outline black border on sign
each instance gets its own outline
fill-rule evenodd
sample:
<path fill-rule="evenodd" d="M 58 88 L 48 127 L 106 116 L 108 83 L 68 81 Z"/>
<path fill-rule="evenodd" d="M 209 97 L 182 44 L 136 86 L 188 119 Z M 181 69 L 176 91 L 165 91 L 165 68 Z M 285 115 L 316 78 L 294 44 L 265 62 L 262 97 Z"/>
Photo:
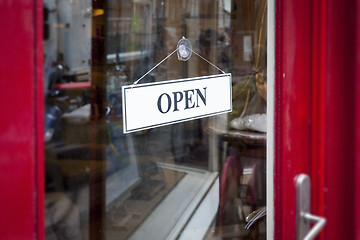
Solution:
<path fill-rule="evenodd" d="M 122 89 L 123 97 L 122 102 L 123 114 L 124 114 L 123 121 L 124 119 L 123 126 L 123 133 L 129 133 L 152 128 L 169 125 L 182 122 L 198 119 L 211 116 L 218 115 L 224 113 L 231 112 L 232 110 L 232 78 L 231 73 L 225 73 L 227 74 L 222 74 L 207 76 L 191 78 L 182 79 L 166 81 L 162 82 L 147 83 L 138 85 L 133 85 L 123 86 Z M 157 85 L 163 85 L 177 83 L 192 81 L 207 80 L 213 78 L 226 77 L 229 76 L 230 86 L 230 109 L 225 110 L 223 111 L 211 113 L 203 115 L 195 116 L 190 118 L 186 118 L 178 120 L 167 122 L 151 125 L 139 128 L 128 130 L 127 126 L 126 115 L 126 90 L 129 89 L 147 87 Z"/>

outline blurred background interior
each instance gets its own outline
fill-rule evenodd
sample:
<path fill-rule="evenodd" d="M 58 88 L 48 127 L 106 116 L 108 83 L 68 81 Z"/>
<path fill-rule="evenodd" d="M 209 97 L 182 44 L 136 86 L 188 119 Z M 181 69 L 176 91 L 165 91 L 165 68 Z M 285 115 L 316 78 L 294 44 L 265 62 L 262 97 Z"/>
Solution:
<path fill-rule="evenodd" d="M 92 0 L 44 0 L 44 39 L 45 119 L 46 193 L 45 206 L 47 239 L 266 239 L 266 221 L 262 217 L 246 229 L 249 214 L 266 206 L 266 74 L 267 0 L 261 0 Z M 233 88 L 233 111 L 227 114 L 126 134 L 122 130 L 122 110 L 121 87 L 133 83 L 174 50 L 183 35 L 191 41 L 193 50 L 226 72 L 232 74 Z M 218 74 L 218 70 L 194 54 L 188 61 L 183 62 L 172 56 L 144 78 L 141 83 L 161 81 Z"/>

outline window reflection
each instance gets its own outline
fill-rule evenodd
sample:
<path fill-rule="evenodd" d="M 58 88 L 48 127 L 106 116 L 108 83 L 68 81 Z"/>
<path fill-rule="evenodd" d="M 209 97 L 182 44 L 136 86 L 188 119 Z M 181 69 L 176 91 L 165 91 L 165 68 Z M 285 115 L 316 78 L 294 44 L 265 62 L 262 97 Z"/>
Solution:
<path fill-rule="evenodd" d="M 266 0 L 223 0 L 217 1 L 135 0 L 131 1 L 99 0 L 44 0 L 45 153 L 46 184 L 45 215 L 46 239 L 265 239 L 265 219 L 261 218 L 245 230 L 246 218 L 252 211 L 266 207 L 266 158 L 265 154 L 266 132 Z M 122 133 L 122 110 L 121 87 L 133 83 L 174 50 L 179 40 L 183 35 L 192 42 L 193 50 L 226 72 L 233 73 L 233 113 L 126 134 Z M 193 54 L 187 62 L 179 61 L 174 55 L 140 81 L 144 83 L 217 74 L 218 70 Z"/>

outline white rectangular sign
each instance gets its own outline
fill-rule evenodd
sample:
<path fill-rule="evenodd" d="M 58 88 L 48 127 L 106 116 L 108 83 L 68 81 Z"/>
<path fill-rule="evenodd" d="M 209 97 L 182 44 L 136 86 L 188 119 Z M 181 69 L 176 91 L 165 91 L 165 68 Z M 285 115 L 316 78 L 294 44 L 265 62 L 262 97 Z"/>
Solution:
<path fill-rule="evenodd" d="M 212 116 L 232 111 L 232 81 L 231 74 L 216 75 L 192 78 L 150 83 L 131 85 L 122 87 L 123 111 L 123 129 L 124 133 L 128 133 L 161 126 Z"/>

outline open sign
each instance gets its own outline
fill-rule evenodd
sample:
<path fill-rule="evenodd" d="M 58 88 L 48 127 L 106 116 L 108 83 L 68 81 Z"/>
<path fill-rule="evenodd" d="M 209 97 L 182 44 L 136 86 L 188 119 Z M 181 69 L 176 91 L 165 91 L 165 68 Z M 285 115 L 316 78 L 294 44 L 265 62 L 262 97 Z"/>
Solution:
<path fill-rule="evenodd" d="M 131 85 L 122 87 L 123 108 L 123 133 L 127 133 L 191 120 L 221 114 L 232 111 L 232 85 L 231 74 L 216 75 L 159 82 Z"/>
<path fill-rule="evenodd" d="M 202 101 L 203 105 L 206 106 L 206 87 L 204 87 L 202 93 L 200 89 L 196 89 L 184 90 L 183 92 L 179 91 L 173 92 L 169 94 L 167 93 L 163 93 L 159 96 L 157 104 L 158 106 L 159 111 L 164 114 L 169 112 L 173 105 L 173 111 L 179 111 L 179 108 L 185 110 L 190 109 L 196 107 L 200 107 L 201 103 L 199 104 L 199 98 L 201 102 Z M 180 105 L 184 105 L 181 108 Z M 164 101 L 165 103 L 165 108 L 164 105 Z"/>

